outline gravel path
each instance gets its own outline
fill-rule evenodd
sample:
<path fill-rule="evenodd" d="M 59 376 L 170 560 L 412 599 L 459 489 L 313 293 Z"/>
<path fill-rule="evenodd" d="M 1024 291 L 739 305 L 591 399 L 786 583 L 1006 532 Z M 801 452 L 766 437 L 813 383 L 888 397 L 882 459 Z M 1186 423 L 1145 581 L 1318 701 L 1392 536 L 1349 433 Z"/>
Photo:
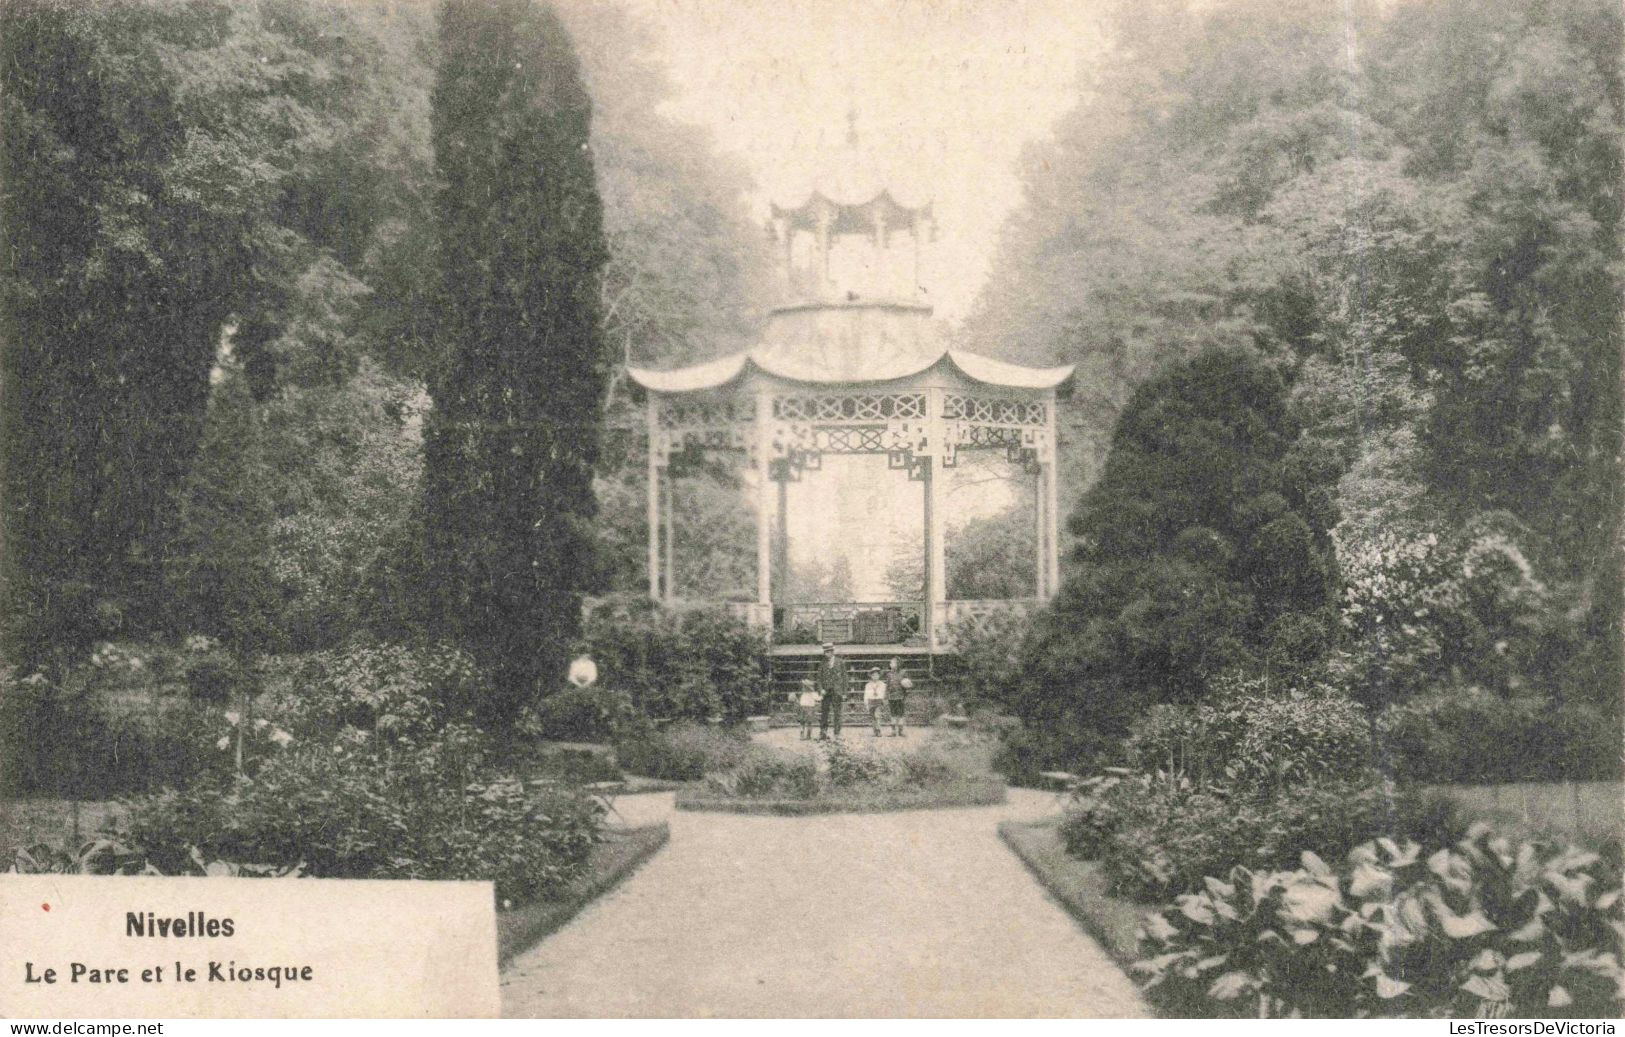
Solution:
<path fill-rule="evenodd" d="M 671 811 L 671 794 L 624 797 L 617 806 L 632 824 L 670 814 L 671 843 L 624 885 L 591 905 L 566 927 L 512 962 L 501 978 L 505 1016 L 514 1017 L 1136 1017 L 1147 1014 L 1130 981 L 1039 887 L 996 835 L 997 820 L 1040 816 L 1054 805 L 1048 796 L 1012 789 L 1010 804 L 996 807 L 786 818 Z"/>

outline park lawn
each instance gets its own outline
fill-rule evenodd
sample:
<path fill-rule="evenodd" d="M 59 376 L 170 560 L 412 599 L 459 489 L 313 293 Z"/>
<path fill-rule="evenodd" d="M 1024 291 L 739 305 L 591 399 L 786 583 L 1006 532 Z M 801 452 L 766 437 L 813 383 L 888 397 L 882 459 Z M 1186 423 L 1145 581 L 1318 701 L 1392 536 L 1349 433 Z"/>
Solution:
<path fill-rule="evenodd" d="M 62 846 L 74 844 L 73 801 L 63 799 L 31 798 L 0 801 L 0 872 L 8 868 L 17 850 L 41 844 Z M 79 806 L 79 843 L 94 837 L 102 826 L 120 815 L 122 807 L 115 801 L 80 801 Z"/>
<path fill-rule="evenodd" d="M 662 822 L 630 829 L 604 829 L 602 840 L 591 851 L 586 872 L 558 896 L 524 904 L 498 912 L 497 925 L 499 963 L 504 963 L 563 926 L 593 900 L 622 882 L 667 843 L 670 834 L 669 825 Z"/>
<path fill-rule="evenodd" d="M 1139 957 L 1139 934 L 1141 923 L 1150 908 L 1108 894 L 1108 883 L 1098 862 L 1084 861 L 1067 853 L 1061 838 L 1057 818 L 1034 822 L 1003 822 L 998 827 L 999 835 L 1041 884 L 1126 971 Z"/>

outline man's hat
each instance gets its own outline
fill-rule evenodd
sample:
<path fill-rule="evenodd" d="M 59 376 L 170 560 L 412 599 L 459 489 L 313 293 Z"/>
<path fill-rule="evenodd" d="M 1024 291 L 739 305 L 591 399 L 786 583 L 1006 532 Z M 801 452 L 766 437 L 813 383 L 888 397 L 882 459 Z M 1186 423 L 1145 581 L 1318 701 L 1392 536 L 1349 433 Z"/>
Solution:
<path fill-rule="evenodd" d="M 834 650 L 835 646 L 833 642 L 824 642 L 821 646 L 823 651 L 829 652 Z"/>

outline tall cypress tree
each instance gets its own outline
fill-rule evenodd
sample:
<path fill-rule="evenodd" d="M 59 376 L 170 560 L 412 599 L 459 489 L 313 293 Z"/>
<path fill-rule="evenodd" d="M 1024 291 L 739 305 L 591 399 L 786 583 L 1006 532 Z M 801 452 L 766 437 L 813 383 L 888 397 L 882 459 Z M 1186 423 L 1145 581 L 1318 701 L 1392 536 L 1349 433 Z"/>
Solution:
<path fill-rule="evenodd" d="M 441 355 L 429 381 L 433 407 L 425 427 L 426 515 L 432 606 L 444 632 L 467 646 L 492 676 L 485 720 L 503 721 L 563 675 L 566 654 L 578 630 L 582 589 L 590 569 L 593 469 L 598 450 L 599 415 L 610 366 L 601 338 L 597 282 L 607 257 L 589 140 L 590 104 L 568 36 L 554 13 L 527 0 L 447 0 L 440 15 L 441 64 L 433 96 L 432 130 L 439 185 L 436 207 L 440 253 L 436 335 Z"/>

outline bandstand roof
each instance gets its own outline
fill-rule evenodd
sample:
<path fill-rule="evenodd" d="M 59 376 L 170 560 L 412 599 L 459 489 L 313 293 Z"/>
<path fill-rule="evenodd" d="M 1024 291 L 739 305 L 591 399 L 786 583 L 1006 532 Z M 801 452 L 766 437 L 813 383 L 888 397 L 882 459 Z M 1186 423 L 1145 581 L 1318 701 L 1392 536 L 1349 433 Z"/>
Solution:
<path fill-rule="evenodd" d="M 837 310 L 906 311 L 929 318 L 930 309 L 902 303 L 864 302 L 845 306 L 825 304 L 781 308 L 770 322 L 767 335 L 758 347 L 671 371 L 629 367 L 628 374 L 637 385 L 657 393 L 676 394 L 716 389 L 735 382 L 753 370 L 788 381 L 812 384 L 855 384 L 887 382 L 920 374 L 939 365 L 947 365 L 972 382 L 1014 389 L 1043 390 L 1058 387 L 1073 375 L 1073 365 L 1037 369 L 942 346 L 926 320 L 823 321 L 817 318 Z M 800 315 L 811 320 L 791 320 Z"/>

